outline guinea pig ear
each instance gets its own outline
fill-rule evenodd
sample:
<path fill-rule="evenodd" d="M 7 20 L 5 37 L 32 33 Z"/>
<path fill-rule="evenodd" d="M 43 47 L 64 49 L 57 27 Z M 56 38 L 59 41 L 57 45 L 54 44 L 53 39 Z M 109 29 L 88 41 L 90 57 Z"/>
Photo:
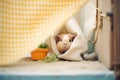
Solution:
<path fill-rule="evenodd" d="M 74 40 L 76 36 L 74 33 L 72 36 L 72 40 Z"/>
<path fill-rule="evenodd" d="M 75 34 L 74 34 L 69 34 L 72 39 L 73 41 L 76 36 Z"/>
<path fill-rule="evenodd" d="M 55 39 L 57 43 L 60 39 L 60 35 L 57 35 L 55 38 Z"/>
<path fill-rule="evenodd" d="M 74 34 L 73 33 L 72 38 L 75 38 L 77 36 Z"/>

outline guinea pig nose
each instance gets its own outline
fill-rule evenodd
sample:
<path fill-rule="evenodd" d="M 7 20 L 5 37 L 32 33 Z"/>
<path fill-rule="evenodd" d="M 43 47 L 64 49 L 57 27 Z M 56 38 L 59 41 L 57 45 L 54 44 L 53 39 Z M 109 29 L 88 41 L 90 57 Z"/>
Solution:
<path fill-rule="evenodd" d="M 67 43 L 64 43 L 64 45 L 67 45 Z"/>

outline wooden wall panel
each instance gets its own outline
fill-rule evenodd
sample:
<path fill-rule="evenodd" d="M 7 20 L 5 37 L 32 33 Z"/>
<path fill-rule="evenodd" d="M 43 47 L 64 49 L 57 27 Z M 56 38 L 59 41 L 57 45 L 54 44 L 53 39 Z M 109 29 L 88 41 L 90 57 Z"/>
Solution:
<path fill-rule="evenodd" d="M 114 28 L 113 29 L 114 33 L 113 31 L 114 40 L 113 38 L 114 42 L 114 50 L 113 48 L 114 54 L 114 69 L 116 72 L 117 77 L 118 75 L 117 80 L 120 80 L 120 0 L 113 0 L 113 12 L 114 18 L 113 17 L 114 24 Z"/>
<path fill-rule="evenodd" d="M 104 16 L 102 21 L 103 25 L 101 26 L 101 30 L 99 34 L 98 39 L 95 45 L 95 47 L 96 53 L 100 53 L 98 54 L 99 58 L 99 62 L 100 60 L 106 67 L 111 68 L 111 53 L 112 55 L 111 48 L 111 41 L 112 43 L 111 38 L 111 18 L 108 16 Z M 97 1 L 98 5 L 97 4 L 98 8 L 98 10 L 99 8 L 101 12 L 102 10 L 102 14 L 107 15 L 107 13 L 112 11 L 111 6 L 111 0 L 97 0 L 98 2 Z M 99 21 L 99 18 L 98 19 Z"/>

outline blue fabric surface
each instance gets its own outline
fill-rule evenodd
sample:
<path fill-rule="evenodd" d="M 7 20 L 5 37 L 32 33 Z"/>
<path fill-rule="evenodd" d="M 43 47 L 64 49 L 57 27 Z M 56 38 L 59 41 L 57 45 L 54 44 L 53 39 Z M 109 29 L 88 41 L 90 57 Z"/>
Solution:
<path fill-rule="evenodd" d="M 115 76 L 114 72 L 109 71 L 107 72 L 102 72 L 95 74 L 94 72 L 94 75 L 92 71 L 91 74 L 88 74 L 83 72 L 83 74 L 80 74 L 74 75 L 75 74 L 71 75 L 24 75 L 10 74 L 1 74 L 0 72 L 0 80 L 115 80 Z"/>

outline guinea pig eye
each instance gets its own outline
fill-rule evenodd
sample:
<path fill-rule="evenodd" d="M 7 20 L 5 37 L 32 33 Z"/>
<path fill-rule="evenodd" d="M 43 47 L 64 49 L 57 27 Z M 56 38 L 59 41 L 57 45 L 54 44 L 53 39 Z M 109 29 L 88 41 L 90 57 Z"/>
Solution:
<path fill-rule="evenodd" d="M 62 39 L 59 40 L 62 41 Z"/>
<path fill-rule="evenodd" d="M 71 38 L 69 41 L 70 42 L 72 42 Z"/>

